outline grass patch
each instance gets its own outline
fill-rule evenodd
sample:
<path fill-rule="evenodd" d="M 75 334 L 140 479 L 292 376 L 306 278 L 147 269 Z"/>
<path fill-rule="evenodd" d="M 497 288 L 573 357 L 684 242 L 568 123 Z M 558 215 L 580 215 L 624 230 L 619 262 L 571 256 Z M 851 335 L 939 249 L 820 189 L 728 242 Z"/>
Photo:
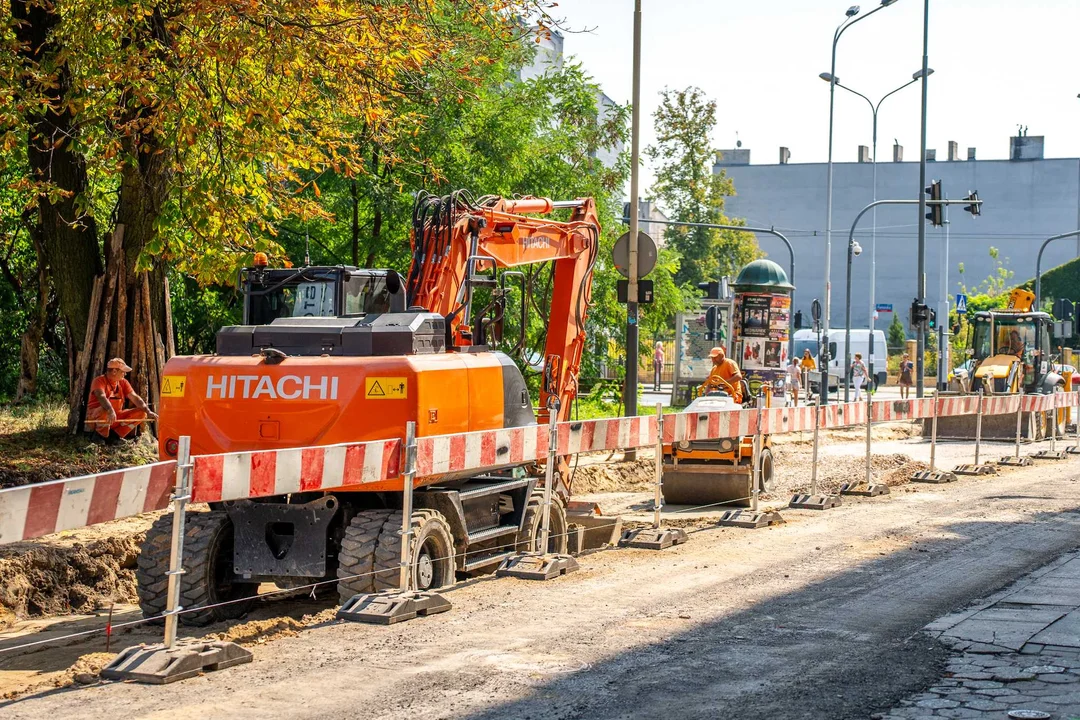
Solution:
<path fill-rule="evenodd" d="M 0 407 L 0 488 L 80 476 L 153 462 L 157 459 L 157 448 L 147 438 L 111 447 L 92 443 L 81 432 L 75 435 L 69 434 L 66 427 L 67 405 L 57 402 L 45 402 L 37 404 Z"/>

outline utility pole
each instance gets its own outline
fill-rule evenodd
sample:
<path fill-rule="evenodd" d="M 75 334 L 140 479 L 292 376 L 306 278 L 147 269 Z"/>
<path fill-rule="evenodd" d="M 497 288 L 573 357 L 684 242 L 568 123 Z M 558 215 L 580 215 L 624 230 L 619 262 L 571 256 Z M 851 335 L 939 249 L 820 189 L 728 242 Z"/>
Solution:
<path fill-rule="evenodd" d="M 925 254 L 926 234 L 925 224 L 926 200 L 925 194 L 926 180 L 928 70 L 928 46 L 929 0 L 924 0 L 923 52 L 922 63 L 921 133 L 918 221 L 917 284 L 917 301 L 924 304 L 926 295 Z M 925 350 L 925 330 L 920 322 L 916 329 L 917 348 L 916 369 L 916 388 L 917 398 L 922 398 L 924 394 Z"/>
<path fill-rule="evenodd" d="M 948 321 L 950 304 L 948 286 L 949 250 L 949 234 L 950 230 L 949 207 L 947 203 L 943 208 L 944 218 L 944 244 L 941 254 L 939 286 L 939 299 L 937 312 L 938 348 L 938 361 L 937 384 L 938 390 L 947 390 L 948 379 L 948 369 L 951 364 L 949 356 L 949 338 Z M 944 199 L 948 200 L 947 193 Z"/>
<path fill-rule="evenodd" d="M 629 269 L 627 307 L 624 409 L 626 416 L 637 416 L 639 330 L 638 323 L 638 257 L 639 212 L 640 114 L 641 27 L 642 23 L 641 0 L 635 0 L 633 52 L 631 167 L 629 223 Z M 636 453 L 628 451 L 625 456 L 628 460 L 636 458 Z"/>

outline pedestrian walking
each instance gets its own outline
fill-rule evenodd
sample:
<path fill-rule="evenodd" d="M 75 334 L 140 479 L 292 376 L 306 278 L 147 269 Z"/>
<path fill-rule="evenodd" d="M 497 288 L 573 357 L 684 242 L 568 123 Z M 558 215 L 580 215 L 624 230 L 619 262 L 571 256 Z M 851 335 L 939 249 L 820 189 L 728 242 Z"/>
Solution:
<path fill-rule="evenodd" d="M 793 357 L 790 364 L 787 368 L 789 384 L 795 407 L 799 406 L 803 372 L 798 357 Z"/>
<path fill-rule="evenodd" d="M 908 399 L 910 394 L 910 389 L 913 384 L 913 374 L 914 366 L 909 357 L 908 353 L 905 352 L 902 356 L 900 364 L 900 374 L 899 381 L 901 399 Z"/>
<path fill-rule="evenodd" d="M 654 391 L 659 392 L 661 383 L 661 375 L 665 361 L 665 354 L 663 348 L 662 342 L 658 341 L 655 344 L 653 358 L 654 380 Z"/>
<path fill-rule="evenodd" d="M 850 369 L 853 384 L 855 390 L 854 401 L 859 402 L 861 395 L 861 389 L 868 375 L 868 371 L 866 366 L 862 359 L 861 353 L 856 353 Z"/>

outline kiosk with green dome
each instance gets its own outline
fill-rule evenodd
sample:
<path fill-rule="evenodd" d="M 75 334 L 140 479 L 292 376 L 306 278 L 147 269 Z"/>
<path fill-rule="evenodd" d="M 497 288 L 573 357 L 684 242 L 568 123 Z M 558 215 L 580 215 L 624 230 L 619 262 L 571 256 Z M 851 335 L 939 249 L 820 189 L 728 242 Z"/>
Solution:
<path fill-rule="evenodd" d="M 786 377 L 785 369 L 789 361 L 792 296 L 794 288 L 783 268 L 772 260 L 760 259 L 747 264 L 739 273 L 733 286 L 735 290 L 732 345 L 732 357 L 736 360 L 754 395 L 758 394 L 764 382 L 780 387 Z"/>

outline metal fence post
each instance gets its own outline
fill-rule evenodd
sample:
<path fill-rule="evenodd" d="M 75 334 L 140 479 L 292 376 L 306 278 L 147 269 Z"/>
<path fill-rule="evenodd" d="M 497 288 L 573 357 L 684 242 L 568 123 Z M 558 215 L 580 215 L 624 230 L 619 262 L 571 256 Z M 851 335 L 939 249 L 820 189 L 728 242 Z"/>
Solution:
<path fill-rule="evenodd" d="M 201 672 L 223 669 L 252 661 L 252 652 L 230 641 L 206 639 L 187 639 L 177 643 L 179 614 L 185 609 L 180 605 L 182 579 L 184 575 L 183 560 L 186 516 L 186 506 L 191 501 L 193 478 L 190 436 L 180 436 L 177 450 L 176 481 L 172 497 L 173 507 L 172 530 L 169 569 L 167 573 L 167 587 L 166 610 L 164 614 L 164 643 L 160 645 L 142 644 L 124 649 L 100 672 L 102 678 L 117 681 L 130 681 L 160 685 L 185 678 Z M 106 637 L 107 648 L 111 639 L 112 623 L 112 608 Z"/>
<path fill-rule="evenodd" d="M 413 564 L 413 533 L 412 524 L 414 483 L 417 464 L 417 446 L 416 423 L 410 420 L 406 426 L 406 433 L 404 445 L 404 465 L 401 472 L 402 484 L 402 526 L 398 532 L 401 545 L 398 590 L 358 594 L 343 603 L 336 614 L 339 619 L 372 624 L 391 624 L 448 611 L 453 605 L 436 590 L 420 590 L 415 587 L 415 576 Z"/>
<path fill-rule="evenodd" d="M 757 513 L 762 476 L 761 460 L 762 452 L 762 417 L 765 398 L 759 395 L 757 402 L 756 425 L 752 448 L 752 464 L 753 470 L 752 475 L 751 512 Z"/>
<path fill-rule="evenodd" d="M 819 392 L 814 410 L 814 427 L 811 478 L 811 490 L 809 495 L 796 493 L 787 506 L 792 509 L 803 509 L 824 510 L 842 505 L 840 494 L 819 494 L 818 469 L 820 434 L 820 416 L 822 409 L 822 392 Z M 819 374 L 819 388 L 827 392 L 828 380 L 828 374 L 827 370 Z"/>
<path fill-rule="evenodd" d="M 403 593 L 407 593 L 411 588 L 411 563 L 412 525 L 411 521 L 413 502 L 413 489 L 416 470 L 416 425 L 415 421 L 409 421 L 406 426 L 405 449 L 405 465 L 403 475 L 402 511 L 401 546 L 399 573 L 399 590 Z"/>
<path fill-rule="evenodd" d="M 183 609 L 180 604 L 182 576 L 186 573 L 182 566 L 186 516 L 186 506 L 190 498 L 190 477 L 191 471 L 190 448 L 190 436 L 182 436 L 179 440 L 177 459 L 177 478 L 173 496 L 173 516 L 170 561 L 170 567 L 168 574 L 167 603 L 164 642 L 167 649 L 171 650 L 175 647 L 178 625 L 178 613 Z"/>
<path fill-rule="evenodd" d="M 1077 400 L 1077 404 L 1073 408 L 1077 412 L 1070 412 L 1074 425 L 1074 444 L 1065 451 L 1070 454 L 1080 454 L 1080 393 L 1073 393 Z"/>
<path fill-rule="evenodd" d="M 557 460 L 557 410 L 553 407 L 549 412 L 548 447 L 548 454 L 545 472 L 545 484 L 544 488 L 541 535 L 541 547 L 540 556 L 549 553 L 550 543 L 550 514 L 552 498 L 552 488 L 554 481 L 554 467 Z"/>
<path fill-rule="evenodd" d="M 814 421 L 813 438 L 812 459 L 811 495 L 817 496 L 818 492 L 818 466 L 820 414 L 822 406 L 822 389 L 827 392 L 827 373 L 822 372 L 819 377 L 819 392 L 817 398 L 816 406 L 814 409 Z M 823 378 L 826 385 L 822 388 L 822 382 Z"/>
<path fill-rule="evenodd" d="M 983 417 L 984 393 L 984 389 L 980 386 L 978 397 L 977 415 L 976 424 L 975 452 L 974 463 L 977 467 L 980 463 L 981 438 Z"/>
<path fill-rule="evenodd" d="M 872 482 L 872 397 L 869 391 L 866 394 L 867 399 L 866 404 L 866 451 L 865 482 L 868 488 Z"/>
<path fill-rule="evenodd" d="M 935 396 L 933 400 L 932 411 L 931 436 L 930 464 L 929 469 L 933 473 L 936 469 L 936 442 L 937 438 L 939 410 L 938 409 L 939 397 Z"/>
<path fill-rule="evenodd" d="M 663 406 L 660 402 L 656 403 L 657 423 L 657 437 L 655 447 L 655 485 L 654 508 L 654 519 L 653 526 L 657 531 L 660 527 L 661 508 L 663 503 L 662 484 L 663 450 Z"/>
<path fill-rule="evenodd" d="M 1020 457 L 1020 450 L 1022 430 L 1022 418 L 1023 406 L 1024 390 L 1022 386 L 1020 391 L 1016 425 L 1015 456 L 1018 460 Z"/>

